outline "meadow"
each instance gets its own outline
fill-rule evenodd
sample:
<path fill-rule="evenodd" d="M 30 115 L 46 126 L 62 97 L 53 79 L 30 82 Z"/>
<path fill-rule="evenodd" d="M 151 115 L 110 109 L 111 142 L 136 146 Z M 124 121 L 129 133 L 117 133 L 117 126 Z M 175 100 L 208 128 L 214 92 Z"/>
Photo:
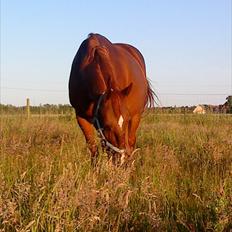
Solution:
<path fill-rule="evenodd" d="M 232 116 L 228 115 L 157 114 L 145 112 L 138 133 L 137 146 L 141 148 L 136 155 L 134 164 L 127 168 L 113 166 L 108 162 L 106 154 L 101 152 L 97 167 L 91 167 L 90 156 L 81 132 L 72 116 L 40 117 L 32 117 L 28 119 L 23 116 L 1 117 L 0 189 L 0 231 L 116 231 L 232 231 Z"/>

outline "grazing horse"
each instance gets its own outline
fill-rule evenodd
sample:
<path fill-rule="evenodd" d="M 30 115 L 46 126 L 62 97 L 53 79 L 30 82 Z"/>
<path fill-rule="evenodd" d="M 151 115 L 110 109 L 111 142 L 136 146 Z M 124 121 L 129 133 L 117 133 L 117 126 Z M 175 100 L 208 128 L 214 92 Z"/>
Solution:
<path fill-rule="evenodd" d="M 119 43 L 111 43 L 108 39 L 101 35 L 91 33 L 81 44 L 75 56 L 72 64 L 69 82 L 69 97 L 71 105 L 75 108 L 77 121 L 84 135 L 92 156 L 92 161 L 94 161 L 98 152 L 95 139 L 94 126 L 96 129 L 101 139 L 102 145 L 109 153 L 113 154 L 113 157 L 121 157 L 121 162 L 130 156 L 135 148 L 136 136 L 136 131 L 139 125 L 140 119 L 146 105 L 153 104 L 154 100 L 154 93 L 150 86 L 147 78 L 144 59 L 141 53 L 131 45 Z"/>

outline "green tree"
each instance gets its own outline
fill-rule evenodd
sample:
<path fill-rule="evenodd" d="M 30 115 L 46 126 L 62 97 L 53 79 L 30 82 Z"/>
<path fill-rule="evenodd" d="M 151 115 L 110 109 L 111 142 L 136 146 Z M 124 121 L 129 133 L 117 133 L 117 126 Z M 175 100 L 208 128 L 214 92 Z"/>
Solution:
<path fill-rule="evenodd" d="M 227 100 L 225 104 L 226 104 L 227 108 L 227 113 L 232 113 L 232 95 L 230 96 L 229 96 L 225 99 Z"/>

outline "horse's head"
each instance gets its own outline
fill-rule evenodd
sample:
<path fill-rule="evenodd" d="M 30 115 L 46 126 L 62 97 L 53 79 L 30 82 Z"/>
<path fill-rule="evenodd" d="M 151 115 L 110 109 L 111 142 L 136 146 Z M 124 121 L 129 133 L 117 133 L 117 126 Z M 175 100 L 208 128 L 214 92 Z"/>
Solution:
<path fill-rule="evenodd" d="M 102 131 L 103 137 L 103 144 L 112 151 L 116 153 L 121 153 L 122 157 L 126 155 L 130 155 L 131 149 L 129 145 L 128 130 L 129 128 L 130 114 L 127 107 L 127 102 L 126 98 L 130 92 L 132 87 L 132 83 L 122 90 L 112 89 L 112 88 L 105 93 L 104 94 L 101 104 L 98 111 L 98 119 L 99 125 L 96 126 L 102 128 L 101 133 Z"/>

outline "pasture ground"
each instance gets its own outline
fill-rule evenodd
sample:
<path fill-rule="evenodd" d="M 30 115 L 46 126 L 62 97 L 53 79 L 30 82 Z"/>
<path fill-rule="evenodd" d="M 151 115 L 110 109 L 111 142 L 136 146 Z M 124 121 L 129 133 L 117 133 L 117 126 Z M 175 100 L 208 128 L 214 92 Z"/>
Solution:
<path fill-rule="evenodd" d="M 232 231 L 232 117 L 224 115 L 159 115 L 145 112 L 138 134 L 137 146 L 142 149 L 137 153 L 134 165 L 127 169 L 117 168 L 108 164 L 106 154 L 102 153 L 99 158 L 99 163 L 96 168 L 91 167 L 89 155 L 83 136 L 72 117 L 32 117 L 28 119 L 21 116 L 1 118 L 0 189 L 0 231 L 167 231 Z"/>

